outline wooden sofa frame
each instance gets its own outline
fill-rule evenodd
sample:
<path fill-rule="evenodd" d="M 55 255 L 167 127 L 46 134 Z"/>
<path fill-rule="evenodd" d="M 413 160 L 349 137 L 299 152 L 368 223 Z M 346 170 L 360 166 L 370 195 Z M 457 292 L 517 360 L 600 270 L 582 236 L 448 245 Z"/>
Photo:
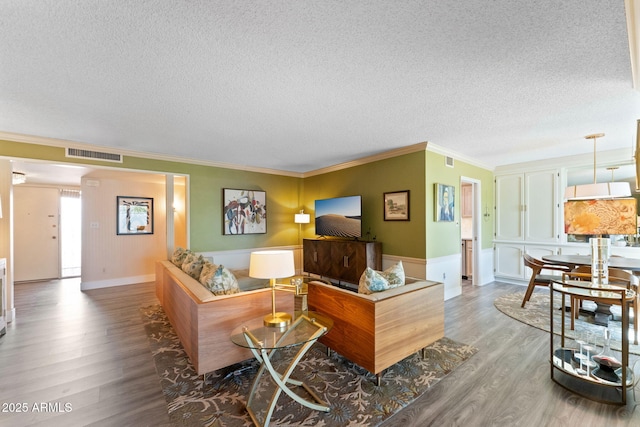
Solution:
<path fill-rule="evenodd" d="M 271 312 L 271 289 L 267 288 L 242 292 L 230 295 L 214 296 L 205 301 L 201 298 L 203 286 L 169 261 L 157 261 L 156 266 L 156 295 L 196 371 L 200 375 L 243 361 L 252 357 L 250 350 L 233 344 L 230 338 L 233 330 L 240 326 L 242 322 L 263 316 Z M 285 292 L 276 292 L 277 310 L 293 313 L 294 305 L 293 294 Z"/>
<path fill-rule="evenodd" d="M 382 371 L 401 360 L 431 344 L 444 336 L 444 287 L 442 283 L 411 278 L 407 278 L 404 286 L 369 295 L 361 294 L 317 281 L 310 281 L 308 285 L 308 301 L 309 309 L 326 315 L 333 319 L 335 325 L 320 341 L 328 347 L 377 376 L 379 384 Z"/>

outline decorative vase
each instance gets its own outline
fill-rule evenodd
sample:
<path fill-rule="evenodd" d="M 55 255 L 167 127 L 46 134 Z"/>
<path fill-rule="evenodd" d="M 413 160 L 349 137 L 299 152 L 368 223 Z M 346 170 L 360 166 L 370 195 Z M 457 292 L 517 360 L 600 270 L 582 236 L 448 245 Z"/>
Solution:
<path fill-rule="evenodd" d="M 610 238 L 594 237 L 590 239 L 591 253 L 591 259 L 592 263 L 591 268 L 591 281 L 593 285 L 598 286 L 608 284 L 608 271 L 610 248 Z"/>
<path fill-rule="evenodd" d="M 619 382 L 620 378 L 615 371 L 623 365 L 621 363 L 617 358 L 613 356 L 610 346 L 611 336 L 611 332 L 608 327 L 604 332 L 604 344 L 603 351 L 599 354 L 592 357 L 592 360 L 598 364 L 597 368 L 592 371 L 593 375 L 601 379 L 612 382 Z"/>

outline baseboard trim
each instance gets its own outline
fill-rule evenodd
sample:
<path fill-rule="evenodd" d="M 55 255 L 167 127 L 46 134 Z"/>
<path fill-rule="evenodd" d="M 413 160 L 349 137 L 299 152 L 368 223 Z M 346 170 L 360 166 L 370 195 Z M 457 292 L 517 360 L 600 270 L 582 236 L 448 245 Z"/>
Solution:
<path fill-rule="evenodd" d="M 155 274 L 149 274 L 147 275 L 133 276 L 99 281 L 81 282 L 81 290 L 83 291 L 103 288 L 136 284 L 142 283 L 153 282 L 155 281 Z"/>

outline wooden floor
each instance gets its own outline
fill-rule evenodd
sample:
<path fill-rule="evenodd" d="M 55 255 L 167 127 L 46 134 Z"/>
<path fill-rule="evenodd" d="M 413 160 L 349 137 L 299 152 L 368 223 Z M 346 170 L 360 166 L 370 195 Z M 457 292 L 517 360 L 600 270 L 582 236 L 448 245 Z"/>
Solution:
<path fill-rule="evenodd" d="M 7 335 L 0 339 L 0 426 L 169 426 L 168 416 L 139 312 L 139 307 L 156 302 L 152 283 L 80 292 L 78 279 L 43 283 L 20 284 L 15 287 L 17 318 L 9 327 Z M 494 309 L 493 300 L 500 295 L 523 287 L 494 283 L 482 287 L 464 286 L 463 295 L 445 302 L 446 337 L 477 346 L 480 351 L 415 402 L 387 421 L 383 426 L 585 426 L 640 426 L 640 406 L 632 412 L 633 404 L 623 407 L 592 402 L 567 391 L 549 379 L 548 334 L 507 317 Z"/>
<path fill-rule="evenodd" d="M 162 394 L 139 311 L 140 306 L 157 303 L 153 283 L 81 292 L 79 279 L 67 279 L 62 281 L 16 284 L 15 291 L 16 320 L 10 324 L 6 335 L 0 341 L 0 426 L 170 426 L 166 404 Z M 35 412 L 34 408 L 50 402 L 59 404 L 47 409 L 53 412 Z M 14 404 L 26 404 L 27 413 L 17 413 Z M 71 410 L 66 412 L 65 404 L 69 404 Z"/>

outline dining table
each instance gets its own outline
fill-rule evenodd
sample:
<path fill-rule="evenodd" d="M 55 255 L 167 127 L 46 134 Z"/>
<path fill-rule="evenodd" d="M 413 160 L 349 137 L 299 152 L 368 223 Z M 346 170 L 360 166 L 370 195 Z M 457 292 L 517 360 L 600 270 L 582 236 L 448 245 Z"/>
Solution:
<path fill-rule="evenodd" d="M 591 255 L 547 255 L 542 257 L 542 260 L 549 264 L 562 265 L 567 266 L 572 269 L 582 265 L 591 265 Z M 614 268 L 631 271 L 635 276 L 640 276 L 640 259 L 617 256 L 609 257 L 609 268 Z M 595 317 L 594 323 L 604 326 L 608 326 L 609 319 L 616 318 L 610 309 L 611 305 L 605 304 L 597 304 L 596 311 L 592 313 Z"/>
<path fill-rule="evenodd" d="M 553 264 L 569 266 L 571 269 L 581 265 L 591 265 L 591 255 L 548 255 L 541 258 L 548 263 Z M 617 256 L 613 256 L 609 258 L 609 267 L 632 271 L 636 275 L 640 275 L 640 258 L 632 258 Z"/>

